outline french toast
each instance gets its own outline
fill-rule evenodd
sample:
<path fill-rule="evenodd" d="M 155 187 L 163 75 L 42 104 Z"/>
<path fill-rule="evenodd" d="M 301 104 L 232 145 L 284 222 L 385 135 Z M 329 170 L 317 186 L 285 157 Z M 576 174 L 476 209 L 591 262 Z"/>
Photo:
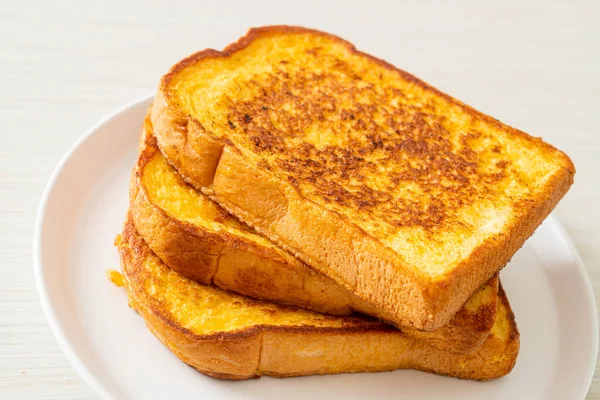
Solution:
<path fill-rule="evenodd" d="M 183 277 L 165 265 L 149 248 L 128 219 L 122 235 L 117 241 L 121 258 L 124 285 L 127 291 L 130 305 L 142 315 L 150 331 L 179 358 L 204 374 L 223 379 L 247 379 L 264 375 L 280 377 L 351 372 L 373 372 L 407 368 L 420 370 L 467 379 L 486 380 L 500 377 L 510 372 L 517 358 L 519 347 L 519 336 L 512 312 L 504 292 L 500 289 L 497 317 L 493 329 L 481 348 L 470 354 L 460 354 L 439 350 L 388 325 L 366 317 L 337 317 L 278 305 L 245 297 L 210 286 L 201 285 Z"/>
<path fill-rule="evenodd" d="M 261 234 L 370 304 L 376 311 L 375 315 L 398 325 L 433 331 L 446 323 L 484 282 L 499 271 L 546 217 L 571 186 L 576 169 L 567 155 L 539 139 L 510 127 L 466 105 L 388 63 L 356 50 L 353 45 L 333 35 L 298 27 L 276 26 L 255 29 L 223 51 L 203 50 L 177 63 L 162 79 L 150 114 L 158 143 L 167 160 L 190 183 Z"/>
<path fill-rule="evenodd" d="M 358 311 L 369 314 L 371 310 L 367 304 L 328 277 L 314 270 L 279 248 L 230 215 L 200 192 L 185 183 L 179 175 L 166 162 L 159 151 L 153 133 L 151 123 L 147 117 L 144 122 L 139 158 L 133 170 L 130 187 L 130 216 L 137 230 L 153 252 L 167 265 L 180 274 L 201 284 L 213 285 L 251 297 L 336 315 L 346 315 Z M 471 352 L 482 344 L 489 334 L 495 321 L 498 295 L 498 278 L 494 277 L 481 287 L 447 324 L 434 331 L 427 332 L 409 328 L 402 328 L 407 336 L 419 338 L 440 349 L 457 352 Z"/>

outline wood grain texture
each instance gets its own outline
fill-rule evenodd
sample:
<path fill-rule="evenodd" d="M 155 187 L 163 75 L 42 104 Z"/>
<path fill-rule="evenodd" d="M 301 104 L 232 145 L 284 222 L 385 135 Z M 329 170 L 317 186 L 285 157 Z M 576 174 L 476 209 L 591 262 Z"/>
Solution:
<path fill-rule="evenodd" d="M 276 23 L 298 24 L 333 32 L 355 43 L 357 47 L 396 64 L 471 105 L 529 133 L 541 137 L 570 154 L 577 168 L 576 183 L 555 212 L 582 255 L 598 297 L 600 293 L 600 192 L 600 137 L 596 120 L 600 98 L 600 3 L 591 1 L 555 2 L 505 0 L 492 3 L 462 0 L 453 2 L 331 1 L 306 0 L 292 3 L 261 1 L 243 2 L 189 1 L 184 4 L 132 1 L 82 2 L 59 0 L 55 2 L 3 1 L 0 5 L 0 208 L 0 399 L 96 399 L 92 391 L 79 379 L 59 349 L 44 320 L 33 280 L 31 246 L 35 213 L 43 188 L 55 165 L 81 133 L 114 108 L 155 90 L 159 77 L 172 64 L 192 52 L 207 47 L 221 48 L 241 36 L 248 27 Z M 588 399 L 600 399 L 600 375 L 597 371 Z"/>

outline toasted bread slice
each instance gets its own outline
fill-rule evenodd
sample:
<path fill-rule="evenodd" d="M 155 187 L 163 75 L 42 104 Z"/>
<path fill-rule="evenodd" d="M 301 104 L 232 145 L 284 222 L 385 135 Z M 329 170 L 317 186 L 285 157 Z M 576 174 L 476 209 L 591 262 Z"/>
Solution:
<path fill-rule="evenodd" d="M 336 317 L 255 300 L 188 280 L 167 267 L 148 247 L 131 223 L 127 222 L 119 244 L 125 286 L 129 296 L 130 305 L 142 315 L 150 331 L 180 359 L 205 374 L 224 379 L 245 379 L 266 375 L 280 377 L 351 372 L 372 372 L 408 368 L 469 379 L 483 380 L 497 378 L 510 372 L 516 360 L 519 348 L 519 335 L 508 301 L 501 289 L 496 322 L 491 333 L 481 348 L 470 355 L 441 351 L 390 326 L 369 318 L 359 317 Z"/>
<path fill-rule="evenodd" d="M 158 142 L 169 162 L 193 185 L 259 232 L 372 305 L 380 318 L 429 331 L 447 323 L 479 286 L 500 270 L 544 219 L 572 184 L 575 170 L 570 158 L 555 148 L 467 106 L 392 65 L 356 50 L 350 43 L 329 34 L 296 27 L 277 26 L 255 29 L 223 51 L 204 50 L 179 62 L 162 78 L 151 115 Z"/>
<path fill-rule="evenodd" d="M 144 124 L 144 137 L 139 158 L 132 175 L 130 194 L 130 213 L 137 230 L 152 250 L 169 266 L 183 276 L 203 284 L 211 284 L 248 296 L 336 315 L 346 315 L 354 311 L 370 312 L 369 306 L 331 279 L 307 266 L 256 233 L 247 226 L 231 216 L 200 192 L 185 183 L 177 173 L 166 162 L 158 150 L 155 139 L 152 135 L 152 126 L 147 117 Z M 482 344 L 489 334 L 495 321 L 498 295 L 498 278 L 494 277 L 484 284 L 447 324 L 434 331 L 428 332 L 407 328 L 402 329 L 408 336 L 420 338 L 441 349 L 458 352 L 471 352 Z"/>

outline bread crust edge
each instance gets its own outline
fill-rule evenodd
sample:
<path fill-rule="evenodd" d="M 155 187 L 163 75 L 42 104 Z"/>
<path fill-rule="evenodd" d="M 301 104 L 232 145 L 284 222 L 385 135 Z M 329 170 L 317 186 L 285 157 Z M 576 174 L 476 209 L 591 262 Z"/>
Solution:
<path fill-rule="evenodd" d="M 447 323 L 474 292 L 504 266 L 565 194 L 573 182 L 575 169 L 568 156 L 548 144 L 501 123 L 493 118 L 479 112 L 409 74 L 384 61 L 359 51 L 350 43 L 333 35 L 305 28 L 285 26 L 273 26 L 253 29 L 222 52 L 210 49 L 198 52 L 179 62 L 162 78 L 151 113 L 151 117 L 161 150 L 165 156 L 187 181 L 204 192 L 226 209 L 286 250 L 319 271 L 326 274 L 377 309 L 378 316 L 399 325 L 425 330 L 434 330 Z M 182 114 L 170 99 L 169 84 L 177 73 L 187 66 L 205 58 L 226 57 L 246 47 L 255 39 L 271 34 L 308 33 L 327 36 L 347 46 L 348 50 L 370 59 L 382 67 L 398 72 L 403 78 L 442 97 L 483 121 L 529 141 L 534 141 L 546 150 L 555 152 L 563 164 L 559 171 L 549 180 L 540 196 L 540 201 L 523 204 L 510 226 L 501 234 L 487 239 L 452 271 L 437 281 L 432 281 L 407 268 L 398 255 L 337 213 L 327 210 L 305 198 L 289 183 L 277 178 L 270 172 L 255 170 L 230 141 L 213 138 L 194 118 Z M 327 268 L 304 250 L 317 248 L 316 243 L 323 247 L 322 254 L 336 254 L 335 241 L 340 242 L 340 226 L 345 230 L 345 248 L 359 244 L 368 248 L 365 252 L 346 251 L 334 268 Z M 325 234 L 331 240 L 309 241 L 303 236 L 304 249 L 293 248 L 286 243 L 299 232 Z M 272 201 L 261 206 L 257 202 L 243 210 L 240 206 L 249 198 L 249 190 Z M 379 280 L 383 275 L 387 281 L 399 283 L 397 290 L 388 295 Z M 289 219 L 287 226 L 278 233 L 271 228 L 280 223 L 281 214 L 277 210 L 285 210 Z M 352 261 L 362 257 L 369 261 L 371 271 L 354 269 Z M 235 168 L 237 177 L 227 173 L 227 168 Z M 290 207 L 297 207 L 295 215 L 290 215 Z M 360 276 L 366 272 L 371 277 Z"/>
<path fill-rule="evenodd" d="M 203 373 L 216 378 L 240 380 L 254 378 L 264 375 L 283 377 L 354 372 L 376 372 L 410 368 L 464 379 L 485 380 L 498 378 L 509 373 L 515 365 L 519 349 L 519 335 L 509 303 L 501 286 L 499 301 L 506 310 L 508 336 L 505 340 L 491 335 L 480 349 L 471 354 L 460 354 L 441 351 L 423 343 L 408 338 L 401 332 L 381 323 L 374 322 L 339 328 L 325 328 L 306 326 L 257 325 L 235 331 L 201 335 L 181 326 L 163 310 L 143 289 L 144 276 L 143 265 L 152 253 L 130 222 L 126 222 L 119 247 L 119 252 L 130 305 L 143 317 L 150 331 L 181 360 Z M 307 349 L 322 351 L 324 357 L 316 357 L 306 353 Z"/>
<path fill-rule="evenodd" d="M 296 306 L 335 315 L 347 315 L 354 311 L 370 312 L 367 305 L 358 306 L 360 300 L 332 280 L 290 256 L 284 258 L 280 252 L 265 248 L 242 237 L 238 237 L 225 231 L 211 232 L 178 219 L 151 201 L 142 179 L 146 165 L 158 152 L 150 121 L 145 121 L 139 157 L 132 173 L 130 184 L 130 217 L 137 231 L 156 255 L 167 265 L 180 274 L 201 284 L 210 284 L 248 296 L 287 305 Z M 488 336 L 496 317 L 498 278 L 493 276 L 485 285 L 493 288 L 495 296 L 492 302 L 475 313 L 462 309 L 446 324 L 434 331 L 427 332 L 408 328 L 402 328 L 406 335 L 424 340 L 439 349 L 462 353 L 467 353 L 479 348 Z M 306 290 L 310 290 L 312 296 L 323 296 L 314 302 L 302 301 Z M 260 265 L 260 271 L 248 269 L 252 265 Z M 301 277 L 303 282 L 290 282 L 297 276 Z M 230 271 L 221 277 L 217 271 Z M 289 270 L 296 272 L 290 275 Z"/>

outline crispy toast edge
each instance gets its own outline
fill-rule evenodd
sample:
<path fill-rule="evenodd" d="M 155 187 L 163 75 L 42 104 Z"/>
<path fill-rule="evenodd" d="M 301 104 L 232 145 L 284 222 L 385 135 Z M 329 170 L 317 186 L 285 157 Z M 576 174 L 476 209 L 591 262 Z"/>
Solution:
<path fill-rule="evenodd" d="M 161 82 L 152 112 L 152 120 L 155 125 L 161 149 L 172 165 L 196 187 L 203 190 L 228 210 L 288 251 L 338 282 L 393 318 L 397 324 L 429 330 L 435 329 L 446 323 L 478 287 L 509 261 L 515 251 L 519 248 L 567 191 L 573 181 L 574 167 L 569 158 L 561 152 L 563 167 L 548 184 L 539 202 L 524 204 L 516 223 L 499 236 L 490 238 L 480 246 L 450 274 L 434 283 L 405 268 L 393 268 L 402 264 L 396 255 L 356 226 L 351 226 L 342 215 L 322 208 L 302 197 L 289 183 L 275 179 L 269 172 L 257 170 L 247 162 L 231 143 L 213 138 L 195 120 L 179 113 L 176 107 L 169 102 L 168 83 L 180 69 L 205 57 L 225 57 L 246 46 L 258 37 L 279 33 L 309 32 L 334 38 L 347 46 L 349 50 L 369 58 L 386 68 L 396 70 L 406 79 L 451 101 L 490 124 L 502 127 L 511 135 L 520 135 L 524 133 L 502 125 L 499 121 L 480 113 L 405 72 L 381 60 L 360 52 L 346 41 L 324 33 L 297 27 L 276 26 L 255 29 L 223 51 L 207 50 L 192 55 L 173 67 Z M 371 276 L 360 278 L 351 261 L 357 258 L 365 259 L 374 266 Z M 311 241 L 299 232 L 326 232 L 325 236 L 342 243 L 323 246 L 321 242 Z M 389 295 L 382 294 L 385 285 L 377 280 L 384 275 L 387 281 L 399 282 L 399 289 Z M 347 251 L 349 246 L 362 241 L 366 252 Z M 305 248 L 323 248 L 322 254 L 306 253 Z M 287 245 L 291 241 L 304 243 L 303 250 Z M 246 201 L 249 195 L 258 199 L 249 206 Z M 281 224 L 282 211 L 288 220 Z M 233 167 L 237 176 L 227 173 Z M 335 270 L 324 267 L 335 263 Z M 549 150 L 557 150 L 540 141 Z M 330 263 L 332 255 L 340 256 Z M 346 229 L 340 235 L 340 226 Z M 270 202 L 260 201 L 266 197 Z M 276 224 L 279 231 L 273 231 Z"/>
<path fill-rule="evenodd" d="M 352 372 L 372 372 L 411 368 L 466 379 L 485 380 L 498 378 L 509 373 L 515 365 L 519 349 L 519 335 L 513 314 L 503 289 L 499 288 L 499 309 L 504 327 L 503 338 L 490 335 L 481 348 L 470 355 L 440 351 L 417 340 L 408 338 L 400 332 L 384 324 L 366 320 L 362 323 L 354 318 L 347 326 L 340 328 L 324 328 L 305 326 L 256 325 L 235 331 L 200 334 L 184 327 L 158 304 L 144 289 L 145 272 L 144 264 L 149 261 L 163 263 L 157 259 L 150 260 L 154 255 L 132 225 L 125 223 L 119 247 L 119 252 L 130 306 L 140 313 L 152 333 L 180 359 L 205 374 L 222 379 L 248 379 L 266 375 L 281 377 Z M 313 351 L 320 350 L 325 357 L 312 357 L 306 349 Z"/>
<path fill-rule="evenodd" d="M 252 297 L 336 315 L 346 315 L 354 311 L 378 313 L 325 275 L 313 270 L 287 253 L 264 247 L 247 239 L 225 231 L 211 232 L 193 224 L 179 220 L 151 201 L 142 179 L 146 165 L 158 152 L 150 121 L 145 121 L 141 151 L 130 181 L 130 213 L 133 224 L 149 246 L 165 263 L 180 274 L 201 284 L 211 284 Z M 437 348 L 458 352 L 469 352 L 479 347 L 489 334 L 496 317 L 496 309 L 498 278 L 494 277 L 484 284 L 485 289 L 493 288 L 495 296 L 491 303 L 480 306 L 475 313 L 464 307 L 446 324 L 434 331 L 428 332 L 403 327 L 405 334 L 427 340 Z"/>

